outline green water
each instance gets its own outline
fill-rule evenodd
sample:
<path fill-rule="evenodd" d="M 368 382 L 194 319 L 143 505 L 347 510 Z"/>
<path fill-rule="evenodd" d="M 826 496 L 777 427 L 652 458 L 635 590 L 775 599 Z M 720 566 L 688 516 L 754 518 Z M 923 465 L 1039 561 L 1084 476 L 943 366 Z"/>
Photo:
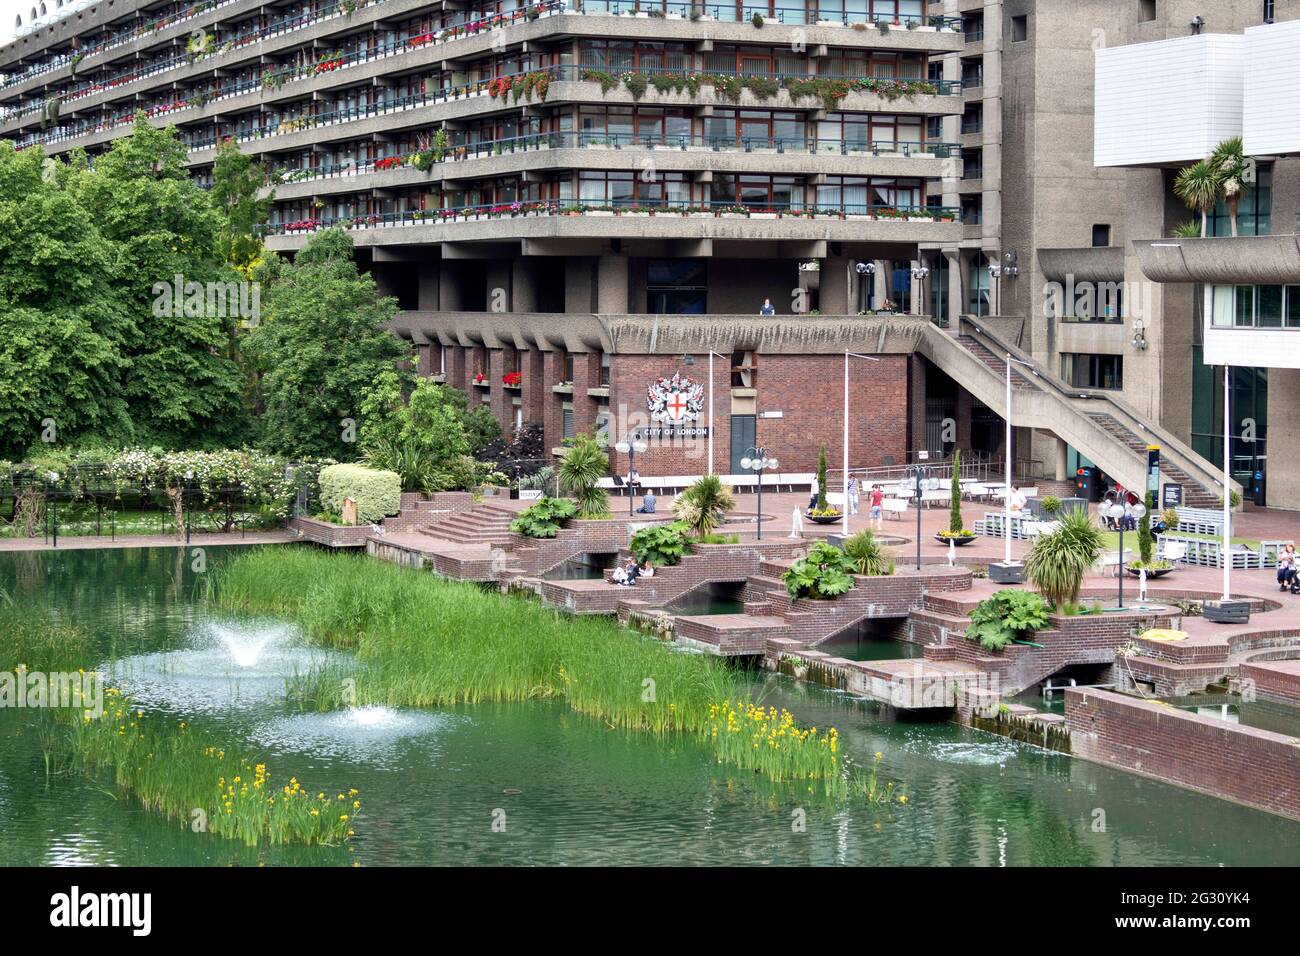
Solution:
<path fill-rule="evenodd" d="M 282 622 L 210 617 L 200 597 L 205 572 L 191 570 L 191 556 L 171 548 L 0 555 L 0 587 L 17 601 L 33 601 L 96 634 L 104 659 L 115 658 L 150 698 L 149 708 L 172 711 L 200 728 L 258 742 L 277 780 L 294 774 L 310 789 L 358 788 L 364 803 L 350 848 L 242 847 L 146 812 L 106 780 L 74 775 L 47 777 L 32 711 L 0 710 L 0 862 L 7 864 L 223 865 L 234 864 L 701 864 L 988 865 L 1293 864 L 1300 856 L 1299 824 L 943 723 L 905 721 L 840 694 L 755 673 L 755 691 L 817 726 L 839 726 L 847 754 L 862 763 L 881 751 L 881 774 L 904 785 L 911 802 L 882 811 L 857 805 L 827 806 L 796 788 L 768 788 L 751 775 L 711 764 L 704 749 L 687 740 L 668 745 L 620 732 L 551 704 L 366 715 L 289 715 L 282 709 L 279 672 L 309 656 Z M 266 633 L 277 637 L 253 666 L 233 664 L 222 640 L 245 646 Z M 214 547 L 206 552 L 209 572 L 230 555 Z M 806 810 L 806 831 L 792 828 L 792 812 Z M 1096 809 L 1105 810 L 1105 832 L 1093 830 Z"/>

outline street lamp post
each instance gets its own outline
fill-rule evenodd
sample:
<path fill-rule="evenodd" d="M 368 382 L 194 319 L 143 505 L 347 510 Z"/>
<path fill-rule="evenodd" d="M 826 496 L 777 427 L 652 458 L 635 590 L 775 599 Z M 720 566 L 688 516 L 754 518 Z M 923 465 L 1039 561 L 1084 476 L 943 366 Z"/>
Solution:
<path fill-rule="evenodd" d="M 923 489 L 923 480 L 929 477 L 931 472 L 930 466 L 920 463 L 928 458 L 928 451 L 919 451 L 918 456 L 918 462 L 906 466 L 906 472 L 914 477 L 915 497 L 915 508 L 917 517 L 916 540 L 916 564 L 918 572 L 922 569 L 921 539 L 921 504 Z"/>
<path fill-rule="evenodd" d="M 1124 546 L 1125 521 L 1126 515 L 1124 505 L 1122 501 L 1117 501 L 1103 510 L 1110 517 L 1115 520 L 1119 529 L 1118 562 L 1117 568 L 1119 577 L 1118 607 L 1123 609 L 1123 583 L 1125 571 Z M 1129 513 L 1134 520 L 1140 521 L 1145 514 L 1146 510 L 1144 504 L 1138 503 L 1132 506 Z"/>
<path fill-rule="evenodd" d="M 1032 364 L 1013 358 L 1010 353 L 1005 353 L 1006 368 L 1005 387 L 1005 478 L 1004 501 L 1004 564 L 1008 566 L 1012 565 L 1011 547 L 1011 491 L 1013 479 L 1012 415 L 1012 364 L 1020 365 L 1030 370 L 1034 375 L 1038 374 Z"/>
<path fill-rule="evenodd" d="M 761 540 L 763 474 L 765 470 L 776 470 L 779 466 L 779 462 L 774 456 L 770 456 L 767 448 L 759 446 L 751 446 L 740 462 L 741 468 L 755 472 L 758 480 L 757 491 L 757 540 Z"/>
<path fill-rule="evenodd" d="M 1224 409 L 1223 492 L 1223 520 L 1221 549 L 1223 566 L 1222 580 L 1223 588 L 1222 602 L 1230 602 L 1231 538 L 1230 524 L 1231 520 L 1230 484 L 1231 476 L 1230 441 L 1231 437 L 1230 393 L 1230 367 L 1225 364 L 1223 374 Z"/>
<path fill-rule="evenodd" d="M 849 358 L 858 358 L 874 362 L 881 362 L 879 358 L 846 350 L 844 354 L 843 401 L 843 456 L 842 460 L 845 527 L 849 525 L 849 498 L 848 494 L 849 476 L 849 423 L 850 417 Z"/>
<path fill-rule="evenodd" d="M 633 433 L 625 439 L 615 444 L 615 450 L 629 456 L 629 475 L 635 471 L 635 453 L 644 453 L 648 446 L 644 441 L 638 441 Z M 629 516 L 634 517 L 635 490 L 629 480 L 628 486 L 629 508 Z"/>

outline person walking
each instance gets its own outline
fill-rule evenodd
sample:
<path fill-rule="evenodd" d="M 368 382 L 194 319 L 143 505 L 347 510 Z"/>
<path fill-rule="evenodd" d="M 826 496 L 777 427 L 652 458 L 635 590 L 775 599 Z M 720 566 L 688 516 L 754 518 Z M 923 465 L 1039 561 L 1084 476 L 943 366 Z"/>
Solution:
<path fill-rule="evenodd" d="M 874 526 L 875 530 L 883 530 L 883 502 L 884 494 L 879 486 L 873 486 L 870 495 L 870 503 L 869 520 Z"/>
<path fill-rule="evenodd" d="M 855 476 L 851 476 L 847 485 L 848 494 L 849 512 L 852 517 L 858 514 L 859 497 L 860 489 L 858 480 Z"/>
<path fill-rule="evenodd" d="M 815 474 L 811 481 L 811 492 L 810 501 L 808 507 L 810 511 L 816 508 L 819 495 L 819 483 Z"/>
<path fill-rule="evenodd" d="M 767 316 L 775 315 L 775 309 L 770 300 L 770 298 L 765 298 L 762 306 L 760 310 L 760 315 Z"/>

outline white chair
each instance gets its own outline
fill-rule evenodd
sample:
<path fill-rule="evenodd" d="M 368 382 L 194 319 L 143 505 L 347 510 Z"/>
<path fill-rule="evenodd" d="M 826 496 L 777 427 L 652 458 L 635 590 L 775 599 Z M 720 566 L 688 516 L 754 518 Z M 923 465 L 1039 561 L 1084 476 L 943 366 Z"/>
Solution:
<path fill-rule="evenodd" d="M 908 501 L 897 498 L 886 498 L 882 500 L 882 516 L 889 516 L 893 518 L 900 519 L 907 514 L 908 508 Z"/>

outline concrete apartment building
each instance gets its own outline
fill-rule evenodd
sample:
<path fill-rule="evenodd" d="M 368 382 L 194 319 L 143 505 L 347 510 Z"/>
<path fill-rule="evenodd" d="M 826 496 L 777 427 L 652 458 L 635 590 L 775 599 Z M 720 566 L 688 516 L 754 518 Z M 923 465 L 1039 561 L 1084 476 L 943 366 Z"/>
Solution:
<path fill-rule="evenodd" d="M 1132 322 L 1071 322 L 1043 315 L 1048 282 L 1120 282 L 1142 270 L 1133 245 L 1192 217 L 1169 194 L 1174 169 L 1193 157 L 1115 165 L 1094 162 L 1093 80 L 1100 50 L 1187 35 L 1198 4 L 1176 0 L 1085 0 L 1070 4 L 1007 0 L 810 0 L 802 5 L 601 0 L 474 4 L 444 0 L 384 0 L 271 4 L 229 0 L 166 4 L 94 0 L 51 12 L 46 1 L 0 49 L 0 137 L 53 154 L 105 150 L 143 109 L 154 123 L 177 125 L 200 181 L 209 175 L 217 144 L 228 137 L 267 165 L 275 195 L 267 246 L 292 253 L 323 225 L 349 228 L 361 262 L 404 309 L 395 327 L 419 346 L 422 368 L 484 401 L 504 423 L 542 422 L 550 447 L 575 432 L 603 426 L 613 442 L 638 429 L 649 445 L 641 473 L 700 473 L 710 431 L 714 471 L 735 473 L 749 445 L 769 445 L 789 470 L 810 471 L 821 445 L 839 462 L 846 350 L 880 360 L 849 359 L 853 466 L 902 465 L 921 451 L 1002 454 L 1006 352 L 1035 365 L 1038 375 L 1014 374 L 1015 455 L 1022 473 L 1064 480 L 1084 460 L 1131 488 L 1145 482 L 1147 443 L 1161 444 L 1165 479 L 1185 485 L 1190 500 L 1217 496 L 1217 470 L 1191 424 L 1195 285 L 1147 281 L 1161 318 L 1144 326 L 1146 349 L 1131 348 Z M 1265 19 L 1261 2 L 1214 3 L 1202 32 L 1240 34 Z M 1283 0 L 1272 15 L 1294 17 L 1300 1 Z M 1286 160 L 1271 169 L 1276 208 Z"/>

